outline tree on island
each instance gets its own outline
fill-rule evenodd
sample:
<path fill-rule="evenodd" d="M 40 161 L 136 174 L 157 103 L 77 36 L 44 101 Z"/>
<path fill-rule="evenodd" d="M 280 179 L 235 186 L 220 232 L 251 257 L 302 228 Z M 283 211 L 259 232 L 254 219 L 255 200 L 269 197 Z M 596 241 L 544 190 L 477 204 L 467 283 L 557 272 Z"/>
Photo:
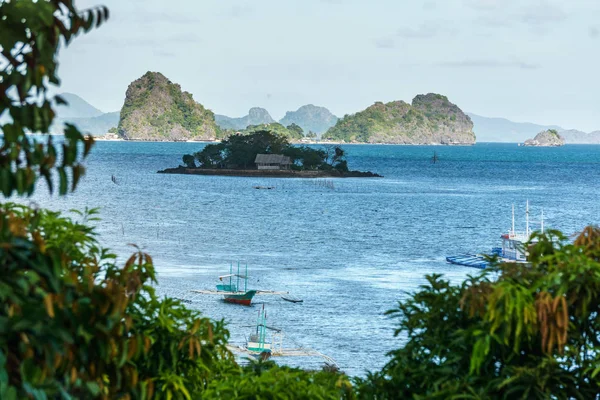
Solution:
<path fill-rule="evenodd" d="M 294 123 L 293 123 L 285 127 L 289 130 L 293 132 L 295 132 L 295 137 L 300 137 L 304 136 L 304 132 L 302 128 L 298 125 Z"/>
<path fill-rule="evenodd" d="M 306 146 L 292 146 L 286 137 L 267 131 L 258 131 L 251 134 L 241 134 L 231 135 L 220 143 L 207 145 L 203 150 L 192 155 L 184 155 L 185 159 L 189 161 L 191 157 L 198 161 L 200 168 L 212 169 L 217 168 L 240 169 L 255 169 L 254 162 L 258 154 L 282 154 L 290 157 L 293 163 L 292 169 L 303 170 L 329 170 L 334 169 L 344 173 L 348 171 L 344 150 L 338 146 L 333 146 L 327 151 Z M 193 168 L 189 164 L 184 161 L 189 168 Z"/>
<path fill-rule="evenodd" d="M 306 134 L 306 138 L 312 139 L 316 139 L 317 138 L 317 134 L 311 130 L 308 130 L 310 131 Z"/>
<path fill-rule="evenodd" d="M 196 167 L 195 160 L 194 156 L 192 155 L 187 154 L 182 157 L 182 160 L 184 164 L 185 164 L 187 168 L 194 168 Z"/>

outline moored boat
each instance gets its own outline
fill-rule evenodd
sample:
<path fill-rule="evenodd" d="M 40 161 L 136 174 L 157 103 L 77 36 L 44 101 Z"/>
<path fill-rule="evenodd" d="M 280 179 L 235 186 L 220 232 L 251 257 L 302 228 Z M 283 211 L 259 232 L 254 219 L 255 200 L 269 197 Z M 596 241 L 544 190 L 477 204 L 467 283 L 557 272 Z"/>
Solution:
<path fill-rule="evenodd" d="M 237 274 L 233 274 L 233 265 L 230 263 L 230 273 L 227 275 L 220 276 L 218 280 L 222 281 L 226 278 L 229 278 L 229 284 L 220 284 L 216 285 L 217 292 L 222 292 L 224 296 L 224 301 L 230 303 L 245 305 L 250 305 L 255 294 L 256 296 L 257 290 L 247 290 L 247 282 L 248 278 L 247 273 L 247 264 L 245 275 L 240 275 L 240 264 L 238 261 L 237 270 Z M 244 282 L 244 290 L 240 290 L 240 277 Z M 236 284 L 233 283 L 234 276 L 236 279 Z"/>
<path fill-rule="evenodd" d="M 529 222 L 529 203 L 527 200 L 526 207 L 526 225 L 524 233 L 515 231 L 515 221 L 514 204 L 512 208 L 512 226 L 509 232 L 501 235 L 502 243 L 501 247 L 492 248 L 491 252 L 479 254 L 464 254 L 446 257 L 446 261 L 452 264 L 483 269 L 489 267 L 489 259 L 495 256 L 499 262 L 528 264 L 527 258 L 528 254 L 526 244 L 530 245 L 535 243 L 536 239 L 532 237 L 532 232 Z M 544 218 L 542 209 L 541 216 L 540 229 L 543 234 L 544 231 Z"/>

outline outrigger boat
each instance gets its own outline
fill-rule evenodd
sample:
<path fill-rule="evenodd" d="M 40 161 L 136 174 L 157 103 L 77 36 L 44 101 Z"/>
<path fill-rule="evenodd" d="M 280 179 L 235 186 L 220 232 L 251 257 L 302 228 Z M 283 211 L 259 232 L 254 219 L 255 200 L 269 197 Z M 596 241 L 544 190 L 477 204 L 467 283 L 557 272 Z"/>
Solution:
<path fill-rule="evenodd" d="M 240 264 L 238 261 L 237 268 L 237 273 L 233 274 L 233 263 L 230 264 L 230 274 L 219 276 L 219 280 L 222 282 L 228 278 L 229 279 L 227 284 L 216 284 L 216 291 L 204 290 L 191 290 L 192 293 L 214 295 L 223 295 L 225 302 L 250 306 L 255 295 L 284 295 L 289 293 L 287 292 L 279 291 L 257 290 L 248 290 L 247 284 L 248 278 L 248 268 L 246 263 L 244 275 L 240 275 Z M 241 290 L 240 279 L 243 279 L 243 290 Z M 233 278 L 236 278 L 235 284 Z"/>
<path fill-rule="evenodd" d="M 325 360 L 329 364 L 337 367 L 337 363 L 331 358 L 315 350 L 301 347 L 299 348 L 283 348 L 283 339 L 284 335 L 281 329 L 273 327 L 267 326 L 267 315 L 264 306 L 259 310 L 258 315 L 256 330 L 252 332 L 246 342 L 244 346 L 227 345 L 228 349 L 234 353 L 247 355 L 250 358 L 255 359 L 259 357 L 264 359 L 272 357 L 296 357 L 300 356 L 309 357 L 319 357 Z M 274 332 L 271 336 L 271 340 L 267 340 L 267 329 Z"/>
<path fill-rule="evenodd" d="M 525 247 L 526 243 L 533 244 L 537 241 L 531 238 L 532 232 L 529 225 L 529 203 L 527 200 L 526 207 L 526 227 L 524 232 L 515 232 L 515 219 L 514 204 L 512 208 L 512 229 L 507 233 L 501 235 L 502 243 L 502 247 L 493 247 L 491 252 L 486 254 L 465 254 L 446 257 L 447 262 L 458 265 L 483 269 L 489 267 L 489 257 L 497 256 L 499 262 L 505 262 L 527 264 L 527 259 L 528 253 Z M 540 227 L 542 234 L 544 231 L 544 217 L 542 209 Z"/>

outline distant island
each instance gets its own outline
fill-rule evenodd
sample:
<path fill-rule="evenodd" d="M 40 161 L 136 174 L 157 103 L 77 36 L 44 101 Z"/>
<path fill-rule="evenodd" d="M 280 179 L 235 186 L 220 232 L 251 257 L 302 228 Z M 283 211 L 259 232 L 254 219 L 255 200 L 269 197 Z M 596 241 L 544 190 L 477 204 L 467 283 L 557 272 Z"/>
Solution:
<path fill-rule="evenodd" d="M 557 131 L 553 129 L 549 129 L 541 132 L 536 135 L 534 139 L 529 139 L 524 142 L 524 146 L 549 147 L 553 147 L 564 146 L 565 142 L 564 138 L 561 137 Z"/>
<path fill-rule="evenodd" d="M 217 144 L 210 144 L 198 153 L 182 155 L 183 165 L 159 171 L 157 173 L 236 176 L 313 178 L 324 177 L 380 177 L 380 175 L 370 172 L 353 171 L 349 170 L 344 150 L 340 147 L 331 145 L 316 149 L 306 146 L 292 146 L 287 137 L 267 130 L 257 130 L 247 134 L 234 134 Z"/>
<path fill-rule="evenodd" d="M 478 142 L 511 142 L 522 143 L 542 131 L 553 129 L 564 139 L 565 144 L 600 144 L 600 131 L 584 132 L 553 125 L 514 122 L 503 118 L 491 118 L 469 113 L 465 114 L 444 96 L 437 94 L 418 95 L 410 104 L 400 101 L 385 103 L 377 103 L 362 111 L 339 119 L 326 108 L 310 104 L 299 107 L 296 111 L 289 111 L 277 122 L 265 108 L 252 107 L 247 115 L 237 118 L 216 114 L 195 101 L 190 94 L 158 72 L 148 72 L 128 86 L 122 110 L 105 113 L 75 94 L 65 93 L 60 94 L 69 104 L 56 107 L 56 119 L 49 130 L 54 134 L 62 134 L 66 122 L 74 124 L 82 131 L 106 140 L 181 141 L 217 141 L 238 132 L 247 133 L 260 129 L 264 129 L 285 134 L 291 142 L 311 143 L 322 139 L 330 143 L 445 144 L 474 144 L 476 133 Z M 2 115 L 0 121 L 10 121 L 10 116 Z"/>
<path fill-rule="evenodd" d="M 323 135 L 323 139 L 348 143 L 422 144 L 471 145 L 475 143 L 475 137 L 472 120 L 458 107 L 442 95 L 430 93 L 426 95 L 419 95 L 414 98 L 411 105 L 401 100 L 387 103 L 378 102 L 364 110 L 355 114 L 345 116 Z"/>
<path fill-rule="evenodd" d="M 215 122 L 214 114 L 193 99 L 191 94 L 182 90 L 180 85 L 173 83 L 159 72 L 148 72 L 140 78 L 131 83 L 128 87 L 117 130 L 120 137 L 127 140 L 164 141 L 195 140 L 201 141 L 210 140 L 215 140 L 220 129 Z"/>

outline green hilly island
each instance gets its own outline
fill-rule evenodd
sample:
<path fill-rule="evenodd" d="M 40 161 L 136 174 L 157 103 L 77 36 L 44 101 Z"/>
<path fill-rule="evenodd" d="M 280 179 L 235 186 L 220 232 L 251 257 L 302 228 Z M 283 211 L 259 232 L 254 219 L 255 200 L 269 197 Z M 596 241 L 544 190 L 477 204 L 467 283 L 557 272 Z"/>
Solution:
<path fill-rule="evenodd" d="M 432 93 L 416 96 L 410 105 L 403 101 L 395 101 L 387 103 L 377 102 L 363 111 L 343 117 L 330 129 L 323 135 L 323 139 L 351 143 L 425 144 L 465 144 L 470 145 L 475 143 L 475 136 L 471 119 L 457 106 L 449 101 L 445 96 Z"/>
<path fill-rule="evenodd" d="M 190 93 L 181 90 L 180 85 L 173 83 L 159 72 L 148 72 L 140 78 L 132 82 L 127 89 L 124 105 L 121 110 L 118 131 L 119 135 L 125 139 L 132 140 L 165 141 L 192 140 L 214 140 L 217 136 L 219 129 L 215 123 L 214 114 L 195 101 Z"/>

